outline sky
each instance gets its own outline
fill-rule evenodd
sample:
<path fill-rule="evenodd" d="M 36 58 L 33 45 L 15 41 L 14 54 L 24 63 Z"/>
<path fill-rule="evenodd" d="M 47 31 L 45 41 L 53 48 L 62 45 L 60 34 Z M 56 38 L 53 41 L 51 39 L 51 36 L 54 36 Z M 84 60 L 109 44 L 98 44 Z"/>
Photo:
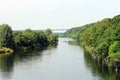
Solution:
<path fill-rule="evenodd" d="M 13 30 L 23 30 L 28 28 L 33 29 L 45 29 L 49 28 L 54 29 L 68 29 L 74 27 L 76 27 L 91 23 L 99 21 L 103 19 L 104 18 L 111 18 L 115 16 L 120 14 L 120 0 L 0 0 L 0 24 L 7 24 L 11 26 Z"/>

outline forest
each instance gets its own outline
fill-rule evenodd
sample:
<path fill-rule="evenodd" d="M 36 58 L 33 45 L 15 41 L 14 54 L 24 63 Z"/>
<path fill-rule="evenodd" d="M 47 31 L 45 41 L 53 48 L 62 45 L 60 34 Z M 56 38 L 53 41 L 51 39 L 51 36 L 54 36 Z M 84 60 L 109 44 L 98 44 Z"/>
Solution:
<path fill-rule="evenodd" d="M 120 15 L 118 15 L 111 18 L 104 18 L 103 20 L 95 22 L 96 23 L 92 23 L 82 26 L 73 28 L 68 30 L 68 31 L 63 34 L 64 36 L 65 37 L 69 37 L 74 39 L 78 41 L 78 42 L 85 50 L 89 51 L 90 54 L 96 59 L 109 66 L 118 66 L 120 67 L 120 39 Z"/>
<path fill-rule="evenodd" d="M 7 24 L 1 24 L 0 27 L 0 53 L 12 53 L 19 50 L 24 51 L 26 51 L 30 49 L 37 49 L 42 50 L 44 48 L 49 46 L 50 45 L 57 45 L 58 40 L 58 36 L 52 33 L 53 32 L 49 29 L 44 30 L 46 31 L 35 30 L 27 29 L 23 31 L 13 31 L 9 25 Z"/>

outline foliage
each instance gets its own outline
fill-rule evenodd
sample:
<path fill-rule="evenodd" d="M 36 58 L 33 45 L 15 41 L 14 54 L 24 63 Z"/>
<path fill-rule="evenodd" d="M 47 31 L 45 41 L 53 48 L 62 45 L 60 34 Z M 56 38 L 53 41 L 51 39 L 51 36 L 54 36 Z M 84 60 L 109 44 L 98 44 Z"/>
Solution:
<path fill-rule="evenodd" d="M 2 24 L 1 26 L 0 24 L 0 53 L 9 52 L 11 52 L 12 51 L 13 53 L 12 49 L 15 50 L 20 49 L 18 48 L 26 49 L 24 50 L 29 49 L 43 49 L 43 48 L 53 44 L 56 45 L 58 41 L 58 36 L 52 33 L 53 32 L 49 29 L 45 30 L 45 32 L 39 30 L 35 30 L 27 29 L 24 31 L 15 31 L 13 32 L 10 26 L 6 24 Z"/>
<path fill-rule="evenodd" d="M 45 32 L 46 36 L 47 35 L 53 34 L 52 33 L 51 29 L 46 29 Z"/>
<path fill-rule="evenodd" d="M 113 54 L 119 52 L 120 52 L 120 42 L 116 41 L 112 44 L 111 45 L 109 48 L 109 54 Z"/>
<path fill-rule="evenodd" d="M 14 43 L 13 38 L 12 31 L 10 26 L 6 24 L 2 24 L 1 26 L 0 24 L 0 47 L 4 47 L 13 48 L 14 47 Z"/>
<path fill-rule="evenodd" d="M 120 41 L 119 43 L 120 39 L 120 15 L 118 15 L 112 18 L 106 18 L 102 20 L 95 23 L 88 24 L 80 27 L 73 28 L 69 30 L 65 33 L 65 36 L 68 37 L 76 39 L 83 47 L 88 46 L 94 47 L 95 52 L 96 52 L 100 55 L 105 55 L 106 60 L 108 56 L 111 56 L 117 55 L 119 54 L 115 54 L 120 52 Z M 114 58 L 116 57 L 117 58 L 116 56 Z"/>
<path fill-rule="evenodd" d="M 117 61 L 120 61 L 120 52 L 116 52 L 118 53 L 114 53 L 109 55 L 110 61 L 110 66 L 115 66 Z"/>
<path fill-rule="evenodd" d="M 99 55 L 104 55 L 106 58 L 108 56 L 109 44 L 105 42 L 101 42 L 103 43 L 99 44 L 99 46 L 97 46 L 96 51 Z"/>
<path fill-rule="evenodd" d="M 40 48 L 44 47 L 48 45 L 47 39 L 43 32 L 37 31 L 36 31 L 28 30 L 30 31 L 26 30 L 22 32 L 17 33 L 19 32 L 13 34 L 17 34 L 18 35 L 14 35 L 15 39 L 15 42 L 17 46 L 21 46 L 33 48 Z"/>
<path fill-rule="evenodd" d="M 50 29 L 46 29 L 45 32 L 44 32 L 47 38 L 48 43 L 52 45 L 56 45 L 58 41 L 58 37 L 55 33 L 54 35 Z"/>
<path fill-rule="evenodd" d="M 26 29 L 25 31 L 21 32 L 14 32 L 14 38 L 16 39 L 14 39 L 17 46 L 25 47 L 25 49 L 28 48 L 37 49 L 35 48 L 41 49 L 48 46 L 48 45 L 52 44 L 56 44 L 57 42 L 57 38 L 59 37 L 56 37 L 56 35 L 52 33 L 50 29 L 48 29 L 44 32 L 38 30 L 34 30 Z"/>

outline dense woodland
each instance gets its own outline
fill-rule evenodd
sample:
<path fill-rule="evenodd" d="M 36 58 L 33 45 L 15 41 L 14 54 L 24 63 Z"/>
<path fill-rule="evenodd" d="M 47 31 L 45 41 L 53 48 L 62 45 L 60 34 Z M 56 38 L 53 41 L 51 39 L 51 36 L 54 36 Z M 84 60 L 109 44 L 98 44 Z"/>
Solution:
<path fill-rule="evenodd" d="M 40 50 L 44 48 L 49 46 L 50 45 L 56 45 L 58 41 L 58 36 L 52 33 L 53 32 L 49 29 L 44 30 L 46 31 L 35 30 L 27 29 L 23 31 L 13 31 L 10 26 L 6 24 L 2 24 L 1 26 L 0 24 L 0 53 L 6 53 L 11 52 L 9 53 L 19 50 L 26 51 L 28 49 L 33 49 L 31 50 L 35 49 L 39 49 Z"/>
<path fill-rule="evenodd" d="M 77 40 L 82 47 L 83 47 L 90 52 L 92 56 L 93 56 L 99 60 L 100 60 L 106 64 L 110 66 L 115 66 L 119 64 L 120 64 L 120 15 L 118 15 L 111 18 L 106 18 L 102 20 L 95 23 L 88 24 L 83 26 L 73 28 L 64 33 L 64 36 L 67 37 L 73 38 Z"/>

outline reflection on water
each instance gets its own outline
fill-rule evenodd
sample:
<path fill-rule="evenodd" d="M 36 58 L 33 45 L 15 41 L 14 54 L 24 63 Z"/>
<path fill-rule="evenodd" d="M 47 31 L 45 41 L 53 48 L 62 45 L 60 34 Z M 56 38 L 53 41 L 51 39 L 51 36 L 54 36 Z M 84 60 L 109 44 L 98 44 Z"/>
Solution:
<path fill-rule="evenodd" d="M 48 49 L 41 51 L 34 51 L 26 53 L 14 53 L 18 55 L 10 54 L 0 54 L 0 80 L 120 80 L 120 74 L 119 72 L 117 73 L 114 71 L 105 66 L 103 66 L 90 58 L 92 57 L 87 53 L 86 52 L 84 53 L 82 49 L 77 44 L 76 46 L 76 42 L 70 42 L 70 44 L 66 43 L 71 39 L 66 39 L 66 38 L 64 39 L 58 39 L 60 40 L 58 46 L 53 48 L 51 47 L 48 48 Z"/>
<path fill-rule="evenodd" d="M 1 54 L 0 57 L 0 70 L 3 72 L 11 72 L 13 69 L 13 60 L 14 58 L 12 54 L 6 54 L 8 55 Z"/>
<path fill-rule="evenodd" d="M 3 77 L 9 77 L 10 78 L 13 71 L 14 61 L 13 63 L 14 58 L 12 54 L 0 54 L 0 75 Z M 0 80 L 1 80 L 1 79 L 0 78 Z"/>
<path fill-rule="evenodd" d="M 84 58 L 86 65 L 86 66 L 88 69 L 89 70 L 90 70 L 94 77 L 95 76 L 99 76 L 101 79 L 99 80 L 120 80 L 120 73 L 118 72 L 116 72 L 106 66 L 104 66 L 100 64 L 96 61 L 95 61 L 92 59 L 90 54 L 86 52 L 84 54 Z"/>
<path fill-rule="evenodd" d="M 14 65 L 22 63 L 24 63 L 25 66 L 25 63 L 28 63 L 35 59 L 40 58 L 38 59 L 42 59 L 39 61 L 43 61 L 42 60 L 43 55 L 42 57 L 44 50 L 42 51 L 35 51 L 23 53 L 17 52 L 19 53 L 9 54 L 0 54 L 0 80 L 3 79 L 1 80 L 6 79 L 6 80 L 9 79 L 7 80 L 11 79 L 12 80 L 11 78 L 12 74 L 14 71 L 13 72 L 14 68 Z M 46 49 L 48 50 L 56 48 L 58 46 L 50 46 Z M 49 53 L 48 55 L 50 55 Z"/>

